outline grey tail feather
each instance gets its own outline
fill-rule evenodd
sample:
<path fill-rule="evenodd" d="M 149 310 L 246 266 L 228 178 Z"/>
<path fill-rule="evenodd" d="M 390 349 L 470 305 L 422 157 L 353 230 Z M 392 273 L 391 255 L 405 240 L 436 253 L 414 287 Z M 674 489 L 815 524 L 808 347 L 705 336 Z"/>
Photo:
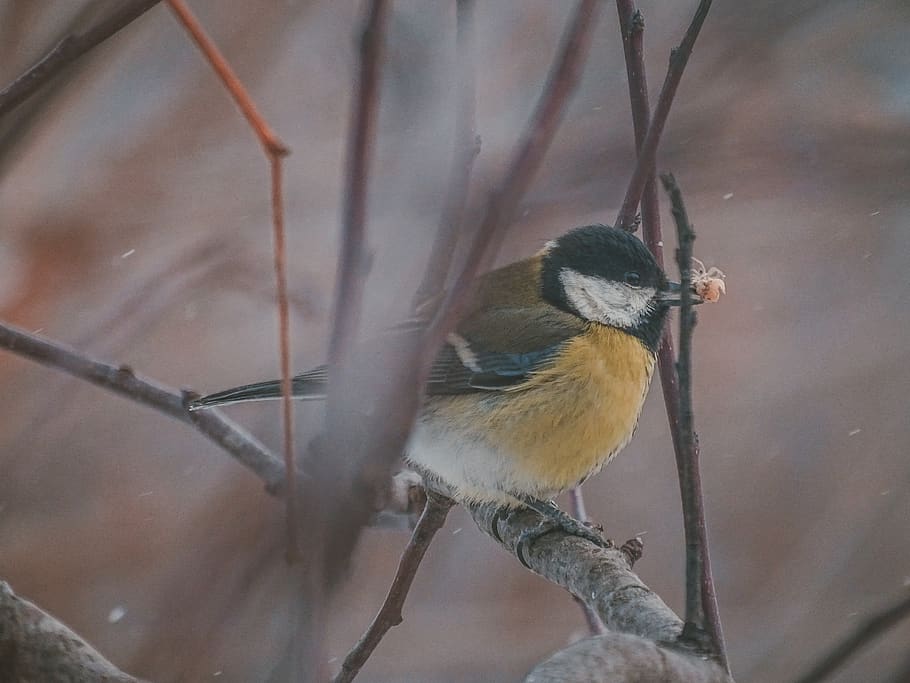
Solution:
<path fill-rule="evenodd" d="M 189 406 L 189 411 L 194 411 L 238 403 L 281 399 L 281 384 L 279 380 L 272 380 L 236 387 L 201 397 L 191 402 Z M 309 378 L 295 377 L 292 381 L 292 394 L 294 398 L 305 400 L 319 400 L 325 398 L 326 388 L 324 381 Z"/>

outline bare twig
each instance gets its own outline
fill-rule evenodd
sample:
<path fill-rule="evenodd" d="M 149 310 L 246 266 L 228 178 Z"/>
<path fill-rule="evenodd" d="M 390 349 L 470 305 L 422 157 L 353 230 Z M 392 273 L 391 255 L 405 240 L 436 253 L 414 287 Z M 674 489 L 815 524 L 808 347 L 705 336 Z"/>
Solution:
<path fill-rule="evenodd" d="M 104 681 L 112 683 L 141 683 L 137 679 L 119 670 L 88 643 L 58 620 L 32 603 L 16 595 L 7 583 L 0 581 L 0 679 L 7 681 Z"/>
<path fill-rule="evenodd" d="M 859 650 L 910 615 L 910 591 L 899 600 L 878 613 L 868 617 L 849 635 L 830 649 L 809 671 L 796 680 L 796 683 L 818 683 L 824 680 L 841 666 Z M 908 680 L 899 678 L 895 680 Z"/>
<path fill-rule="evenodd" d="M 112 12 L 83 33 L 68 35 L 36 63 L 0 92 L 0 117 L 13 110 L 36 92 L 45 84 L 60 73 L 66 67 L 73 63 L 156 5 L 161 0 L 125 0 L 117 4 Z"/>
<path fill-rule="evenodd" d="M 88 358 L 62 344 L 51 341 L 4 323 L 0 323 L 0 346 L 43 365 L 57 369 L 140 403 L 152 407 L 166 415 L 193 426 L 263 480 L 270 492 L 281 491 L 284 479 L 284 465 L 254 437 L 215 410 L 188 412 L 185 406 L 187 394 L 139 377 L 127 365 L 116 366 Z"/>
<path fill-rule="evenodd" d="M 667 120 L 671 106 L 696 39 L 700 31 L 711 5 L 711 0 L 701 0 L 690 25 L 679 46 L 671 51 L 669 68 L 661 90 L 653 116 L 648 126 L 646 135 L 640 145 L 639 153 L 635 169 L 629 183 L 615 226 L 628 230 L 633 226 L 636 209 L 642 196 L 647 180 L 656 164 L 656 154 L 662 132 Z"/>
<path fill-rule="evenodd" d="M 687 215 L 681 193 L 672 174 L 662 174 L 661 180 L 670 198 L 678 236 L 677 262 L 679 266 L 681 295 L 679 356 L 676 366 L 679 385 L 679 447 L 678 468 L 683 510 L 686 551 L 686 622 L 706 631 L 711 641 L 713 651 L 723 665 L 727 668 L 727 659 L 711 569 L 699 464 L 699 444 L 695 433 L 692 403 L 691 352 L 692 334 L 696 321 L 691 292 L 692 248 L 695 236 Z"/>
<path fill-rule="evenodd" d="M 435 493 L 428 492 L 425 508 L 401 557 L 397 571 L 388 593 L 379 611 L 362 637 L 345 658 L 341 670 L 334 679 L 334 683 L 348 683 L 353 680 L 386 633 L 393 627 L 403 622 L 402 609 L 406 598 L 419 566 L 437 531 L 443 526 L 454 501 Z"/>
<path fill-rule="evenodd" d="M 274 258 L 276 278 L 276 296 L 279 315 L 279 343 L 282 395 L 283 448 L 285 467 L 287 558 L 290 563 L 298 558 L 298 528 L 296 466 L 293 435 L 292 380 L 290 364 L 290 334 L 286 268 L 286 255 L 282 190 L 282 159 L 290 153 L 289 149 L 278 137 L 258 111 L 255 104 L 221 52 L 205 32 L 201 24 L 182 0 L 168 0 L 170 6 L 233 98 L 256 135 L 270 163 Z"/>
<path fill-rule="evenodd" d="M 421 284 L 414 299 L 415 309 L 434 300 L 442 293 L 459 237 L 470 181 L 470 177 L 474 161 L 480 150 L 480 139 L 475 130 L 475 87 L 473 47 L 473 22 L 474 0 L 457 0 L 456 6 L 457 24 L 457 50 L 456 55 L 458 74 L 455 131 L 455 144 L 451 168 L 448 179 L 447 192 L 438 228 Z"/>
<path fill-rule="evenodd" d="M 599 7 L 597 0 L 580 0 L 562 39 L 558 54 L 549 72 L 547 82 L 502 182 L 490 193 L 484 217 L 475 235 L 464 262 L 431 329 L 422 367 L 428 368 L 438 346 L 462 315 L 470 297 L 471 282 L 495 257 L 504 238 L 505 230 L 554 137 L 571 96 L 579 82 L 591 41 Z"/>
<path fill-rule="evenodd" d="M 582 490 L 580 485 L 570 489 L 569 493 L 570 499 L 570 507 L 572 516 L 583 523 L 587 523 L 589 520 L 586 509 Z M 593 609 L 577 596 L 573 597 L 582 610 L 590 633 L 593 635 L 603 635 L 606 631 L 605 627 Z"/>

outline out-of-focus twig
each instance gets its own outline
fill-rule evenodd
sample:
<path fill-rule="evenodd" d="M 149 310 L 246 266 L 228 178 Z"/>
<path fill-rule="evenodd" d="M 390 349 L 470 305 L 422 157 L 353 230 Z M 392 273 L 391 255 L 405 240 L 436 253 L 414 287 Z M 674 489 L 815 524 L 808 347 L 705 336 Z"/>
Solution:
<path fill-rule="evenodd" d="M 347 153 L 340 256 L 337 267 L 333 324 L 329 347 L 330 372 L 337 370 L 339 363 L 343 362 L 355 340 L 361 309 L 367 266 L 367 250 L 365 232 L 369 165 L 374 147 L 376 123 L 379 107 L 380 78 L 383 44 L 383 32 L 390 2 L 386 0 L 371 0 L 360 38 L 359 51 L 359 73 L 352 112 Z"/>
<path fill-rule="evenodd" d="M 475 132 L 475 87 L 473 33 L 474 0 L 457 0 L 456 7 L 457 22 L 456 53 L 458 79 L 455 122 L 455 143 L 451 167 L 448 178 L 447 191 L 436 235 L 422 281 L 414 298 L 415 310 L 434 300 L 442 293 L 457 245 L 470 183 L 470 177 L 474 161 L 480 150 L 480 138 Z"/>
<path fill-rule="evenodd" d="M 157 4 L 161 0 L 125 0 L 116 4 L 113 11 L 82 33 L 69 35 L 64 38 L 49 52 L 0 92 L 0 117 L 11 111 L 40 89 L 43 85 L 59 74 L 63 69 L 112 36 Z"/>
<path fill-rule="evenodd" d="M 289 148 L 282 142 L 259 112 L 245 88 L 215 44 L 206 34 L 201 24 L 183 0 L 168 0 L 169 5 L 225 86 L 258 138 L 270 163 L 273 242 L 279 324 L 279 347 L 282 395 L 283 450 L 286 474 L 285 481 L 287 552 L 288 561 L 293 562 L 298 558 L 298 528 L 296 465 L 293 432 L 292 381 L 290 362 L 290 332 L 286 266 L 286 254 L 282 189 L 283 158 L 290 153 Z"/>
<path fill-rule="evenodd" d="M 684 527 L 686 551 L 686 614 L 687 629 L 704 629 L 710 639 L 713 652 L 724 667 L 728 668 L 725 647 L 710 562 L 707 531 L 699 465 L 699 444 L 694 428 L 692 399 L 691 360 L 692 336 L 696 320 L 691 291 L 692 251 L 695 235 L 687 215 L 680 190 L 672 174 L 662 174 L 661 180 L 670 198 L 678 236 L 677 260 L 680 271 L 680 287 L 681 293 L 679 354 L 676 366 L 679 388 L 679 430 L 680 456 L 678 460 L 679 481 L 684 515 Z M 683 637 L 697 637 L 697 633 L 684 632 Z"/>
<path fill-rule="evenodd" d="M 78 635 L 51 615 L 30 602 L 16 595 L 7 583 L 0 580 L 0 678 L 4 681 L 106 681 L 112 683 L 141 683 L 137 679 L 121 671 Z"/>
<path fill-rule="evenodd" d="M 795 683 L 820 683 L 833 673 L 859 650 L 883 634 L 902 620 L 910 615 L 910 591 L 899 600 L 878 613 L 868 617 L 856 627 L 854 631 L 835 645 L 817 661 L 809 671 L 797 679 Z"/>
<path fill-rule="evenodd" d="M 454 501 L 433 492 L 428 492 L 425 508 L 401 557 L 396 574 L 386 597 L 379 611 L 361 638 L 344 659 L 341 670 L 334 679 L 334 683 L 348 683 L 354 679 L 383 637 L 391 628 L 400 624 L 403 620 L 402 611 L 404 603 L 419 566 L 437 531 L 443 526 Z"/>
<path fill-rule="evenodd" d="M 0 323 L 0 347 L 46 366 L 55 368 L 159 411 L 182 422 L 192 425 L 262 479 L 271 492 L 281 491 L 284 479 L 283 464 L 254 437 L 215 410 L 188 412 L 185 405 L 188 395 L 139 376 L 127 365 L 117 366 L 91 359 L 60 343 L 51 341 L 4 323 Z"/>
<path fill-rule="evenodd" d="M 660 92 L 657 104 L 643 140 L 640 146 L 637 162 L 614 226 L 630 230 L 634 223 L 635 212 L 643 193 L 645 185 L 655 166 L 657 149 L 675 95 L 696 39 L 700 31 L 711 5 L 711 0 L 701 0 L 690 24 L 679 46 L 671 51 L 669 68 Z"/>
<path fill-rule="evenodd" d="M 572 597 L 581 608 L 591 635 L 603 635 L 606 631 L 605 627 L 592 607 L 576 596 Z M 570 507 L 572 516 L 583 523 L 587 523 L 589 519 L 586 510 L 583 493 L 580 485 L 570 489 L 569 493 L 570 501 Z"/>
<path fill-rule="evenodd" d="M 505 230 L 554 137 L 570 99 L 580 79 L 587 56 L 600 4 L 597 0 L 580 0 L 562 38 L 557 57 L 551 67 L 544 89 L 502 181 L 491 193 L 488 199 L 485 213 L 459 272 L 431 329 L 422 367 L 428 369 L 438 346 L 462 315 L 470 297 L 470 288 L 474 279 L 495 257 L 504 238 Z"/>

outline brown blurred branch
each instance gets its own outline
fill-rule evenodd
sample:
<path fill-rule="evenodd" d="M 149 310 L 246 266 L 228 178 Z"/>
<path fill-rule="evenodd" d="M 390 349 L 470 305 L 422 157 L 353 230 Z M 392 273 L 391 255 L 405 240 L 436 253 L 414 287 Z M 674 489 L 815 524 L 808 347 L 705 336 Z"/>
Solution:
<path fill-rule="evenodd" d="M 347 357 L 350 347 L 354 342 L 359 321 L 368 260 L 365 236 L 369 166 L 374 146 L 376 123 L 379 105 L 380 76 L 384 26 L 390 3 L 385 0 L 371 0 L 360 38 L 358 80 L 352 113 L 347 153 L 345 189 L 341 240 L 342 248 L 337 267 L 333 328 L 331 333 L 329 349 L 329 364 L 332 372 Z"/>
<path fill-rule="evenodd" d="M 386 633 L 393 627 L 403 622 L 402 609 L 407 595 L 420 564 L 436 533 L 444 524 L 449 511 L 454 504 L 453 500 L 432 492 L 427 492 L 425 508 L 401 557 L 397 571 L 388 593 L 379 611 L 362 637 L 345 658 L 340 672 L 334 679 L 334 683 L 348 683 L 353 680 Z"/>
<path fill-rule="evenodd" d="M 553 139 L 572 95 L 579 82 L 587 56 L 599 7 L 597 0 L 580 0 L 562 38 L 558 53 L 550 70 L 545 86 L 501 183 L 490 193 L 484 216 L 470 246 L 465 260 L 431 329 L 422 367 L 428 368 L 439 344 L 454 327 L 469 300 L 471 283 L 494 259 L 504 238 L 505 230 Z"/>
<path fill-rule="evenodd" d="M 480 138 L 475 132 L 475 85 L 473 48 L 473 22 L 474 0 L 457 0 L 456 6 L 458 83 L 456 101 L 455 146 L 447 186 L 447 192 L 438 228 L 422 281 L 414 298 L 415 308 L 419 314 L 421 305 L 434 300 L 442 294 L 459 238 L 474 160 L 480 152 Z"/>
<path fill-rule="evenodd" d="M 59 74 L 66 67 L 73 63 L 156 5 L 161 0 L 125 0 L 116 4 L 112 12 L 81 34 L 72 34 L 65 37 L 49 52 L 0 92 L 0 117 L 10 112 L 35 93 L 45 84 Z"/>
<path fill-rule="evenodd" d="M 824 680 L 841 666 L 859 650 L 883 634 L 902 620 L 910 615 L 910 591 L 899 600 L 878 613 L 868 617 L 849 635 L 830 649 L 808 672 L 797 679 L 795 683 L 818 683 Z M 908 679 L 899 677 L 896 681 Z"/>
<path fill-rule="evenodd" d="M 296 465 L 293 434 L 292 381 L 290 362 L 290 330 L 286 267 L 286 252 L 282 190 L 283 158 L 290 153 L 289 148 L 281 141 L 258 111 L 252 99 L 230 65 L 183 0 L 167 0 L 170 6 L 233 98 L 259 140 L 270 163 L 274 261 L 276 278 L 276 295 L 279 318 L 279 347 L 282 396 L 283 451 L 285 467 L 285 482 L 287 557 L 289 562 L 295 562 L 299 556 Z"/>
<path fill-rule="evenodd" d="M 704 629 L 710 639 L 713 652 L 724 667 L 728 668 L 725 647 L 710 562 L 704 504 L 699 466 L 699 444 L 694 428 L 692 400 L 691 360 L 692 334 L 697 320 L 693 305 L 691 284 L 692 262 L 692 250 L 695 234 L 687 215 L 681 193 L 672 174 L 660 175 L 663 185 L 670 197 L 678 238 L 677 260 L 680 271 L 680 287 L 681 293 L 679 353 L 676 365 L 679 390 L 679 446 L 677 461 L 683 511 L 686 552 L 686 620 L 687 632 L 683 635 L 698 638 L 698 630 Z"/>
<path fill-rule="evenodd" d="M 6 582 L 0 581 L 0 681 L 106 681 L 112 683 L 139 683 L 139 680 L 121 671 L 75 633 L 55 618 L 32 603 L 16 595 Z"/>
<path fill-rule="evenodd" d="M 117 366 L 91 359 L 60 343 L 51 341 L 4 323 L 0 323 L 0 346 L 48 367 L 59 369 L 73 376 L 153 408 L 166 415 L 193 426 L 264 481 L 268 490 L 274 492 L 281 490 L 284 479 L 284 468 L 282 462 L 254 437 L 215 410 L 189 412 L 185 405 L 188 394 L 137 376 L 131 368 L 125 365 Z"/>
<path fill-rule="evenodd" d="M 711 0 L 701 0 L 693 18 L 679 46 L 671 51 L 669 68 L 660 92 L 656 108 L 640 146 L 637 162 L 614 226 L 626 229 L 632 228 L 637 207 L 642 197 L 645 185 L 655 166 L 657 149 L 674 98 L 693 47 L 711 5 Z"/>

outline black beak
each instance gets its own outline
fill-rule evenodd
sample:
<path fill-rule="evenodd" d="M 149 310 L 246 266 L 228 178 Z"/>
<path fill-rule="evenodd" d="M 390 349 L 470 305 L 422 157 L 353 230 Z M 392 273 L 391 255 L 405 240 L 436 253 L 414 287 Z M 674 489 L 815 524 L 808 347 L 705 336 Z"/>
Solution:
<path fill-rule="evenodd" d="M 670 281 L 665 288 L 658 291 L 655 297 L 656 301 L 666 306 L 677 306 L 681 305 L 681 287 L 679 283 Z M 691 299 L 693 304 L 699 304 L 704 303 L 704 298 L 697 294 L 693 288 L 691 291 Z"/>

